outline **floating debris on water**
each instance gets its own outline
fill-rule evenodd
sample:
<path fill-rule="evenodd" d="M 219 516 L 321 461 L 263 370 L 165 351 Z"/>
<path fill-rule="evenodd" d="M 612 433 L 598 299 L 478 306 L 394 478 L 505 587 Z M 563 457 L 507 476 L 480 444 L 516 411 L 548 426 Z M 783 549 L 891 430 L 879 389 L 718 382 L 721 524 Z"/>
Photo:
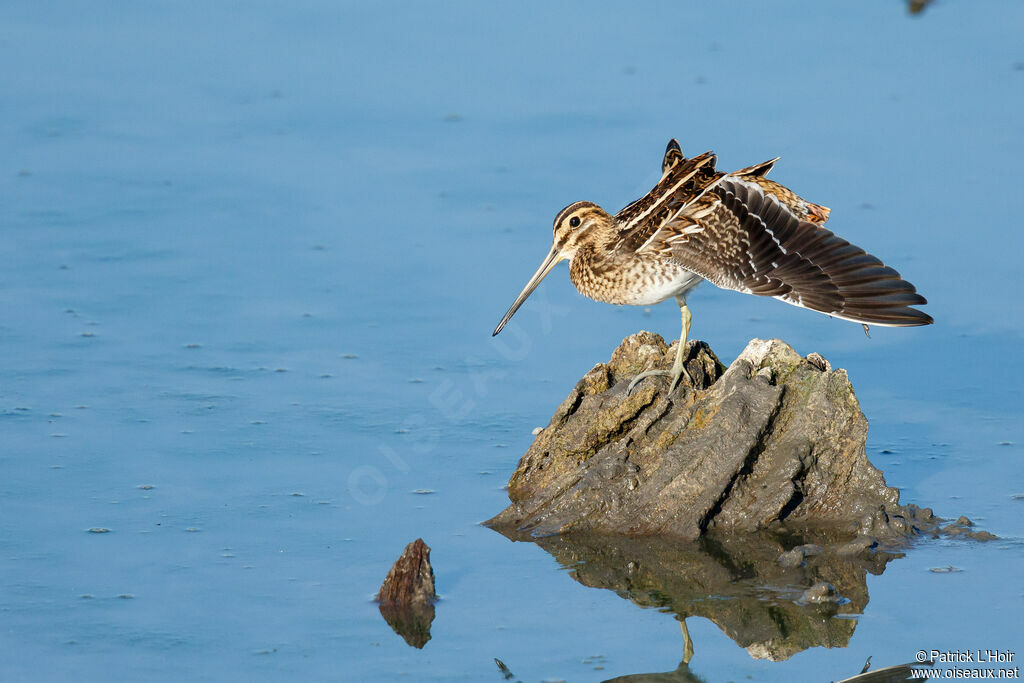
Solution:
<path fill-rule="evenodd" d="M 506 680 L 511 680 L 516 677 L 507 666 L 498 658 L 494 658 L 494 661 L 503 677 Z"/>

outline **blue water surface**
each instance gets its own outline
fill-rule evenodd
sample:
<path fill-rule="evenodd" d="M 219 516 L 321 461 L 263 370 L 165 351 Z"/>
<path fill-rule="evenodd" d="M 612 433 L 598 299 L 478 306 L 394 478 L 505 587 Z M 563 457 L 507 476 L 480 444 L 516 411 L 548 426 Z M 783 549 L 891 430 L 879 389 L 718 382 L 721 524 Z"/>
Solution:
<path fill-rule="evenodd" d="M 782 663 L 754 659 L 710 622 L 691 618 L 692 672 L 708 680 L 837 680 L 858 672 L 869 654 L 877 667 L 912 660 L 917 649 L 1019 648 L 1024 603 L 1022 281 L 1019 177 L 1024 150 L 1024 4 L 1010 0 L 938 0 L 916 16 L 902 2 L 565 3 L 97 2 L 11 0 L 0 5 L 0 312 L 0 679 L 9 680 L 501 680 L 494 657 L 524 680 L 583 680 L 676 669 L 683 646 L 673 617 L 577 583 L 540 547 L 511 542 L 478 524 L 508 503 L 503 486 L 533 437 L 579 377 L 639 328 L 676 336 L 679 311 L 670 303 L 648 309 L 598 305 L 577 295 L 562 268 L 554 272 L 499 338 L 489 332 L 549 248 L 551 219 L 563 205 L 586 198 L 616 211 L 655 183 L 665 142 L 675 136 L 690 155 L 714 148 L 725 171 L 782 155 L 772 176 L 833 211 L 829 227 L 893 264 L 927 296 L 934 327 L 871 330 L 775 302 L 703 286 L 690 297 L 694 337 L 706 340 L 727 363 L 754 337 L 781 337 L 848 370 L 871 426 L 868 454 L 904 496 L 949 517 L 965 514 L 1002 539 L 982 545 L 942 540 L 923 544 L 867 582 L 872 596 L 847 649 L 809 648 Z M 404 544 L 421 535 L 432 548 L 440 600 L 429 644 L 410 648 L 382 620 L 371 598 Z"/>

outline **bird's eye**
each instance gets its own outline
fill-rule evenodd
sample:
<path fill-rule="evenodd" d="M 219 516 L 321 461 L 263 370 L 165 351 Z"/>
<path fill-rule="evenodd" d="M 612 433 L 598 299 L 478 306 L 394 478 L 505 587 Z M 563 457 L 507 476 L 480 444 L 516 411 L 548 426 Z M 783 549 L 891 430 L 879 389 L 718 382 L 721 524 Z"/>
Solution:
<path fill-rule="evenodd" d="M 579 226 L 581 222 L 579 217 L 578 216 L 574 216 L 570 219 L 569 223 L 570 227 L 571 227 L 575 228 Z"/>

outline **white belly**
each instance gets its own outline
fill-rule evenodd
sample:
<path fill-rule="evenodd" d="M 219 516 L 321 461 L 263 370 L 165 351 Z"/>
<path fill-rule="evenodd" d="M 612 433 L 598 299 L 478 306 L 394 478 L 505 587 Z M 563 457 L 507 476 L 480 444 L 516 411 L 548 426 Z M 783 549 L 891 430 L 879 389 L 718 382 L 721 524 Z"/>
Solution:
<path fill-rule="evenodd" d="M 632 290 L 622 303 L 629 305 L 652 305 L 677 296 L 684 296 L 701 282 L 703 278 L 691 272 L 680 270 L 676 277 L 661 279 L 653 279 L 644 286 Z"/>

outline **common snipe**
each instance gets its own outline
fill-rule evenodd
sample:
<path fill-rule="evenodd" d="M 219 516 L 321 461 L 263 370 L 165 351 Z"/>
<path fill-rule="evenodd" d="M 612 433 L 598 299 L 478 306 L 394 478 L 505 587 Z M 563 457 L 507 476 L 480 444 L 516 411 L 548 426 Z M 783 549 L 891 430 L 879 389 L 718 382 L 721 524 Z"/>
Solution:
<path fill-rule="evenodd" d="M 683 359 L 691 318 L 685 295 L 704 279 L 720 287 L 773 298 L 850 321 L 883 326 L 915 326 L 933 323 L 932 317 L 909 306 L 927 303 L 893 268 L 822 227 L 831 210 L 803 199 L 787 188 L 765 177 L 777 159 L 730 173 L 717 172 L 712 151 L 687 160 L 674 138 L 665 149 L 661 178 L 651 191 L 612 216 L 592 202 L 576 202 L 562 209 L 554 220 L 552 249 L 492 333 L 496 336 L 551 269 L 562 260 L 568 260 L 571 281 L 584 296 L 611 304 L 652 305 L 674 296 L 682 312 L 682 334 L 672 370 L 651 370 L 635 376 L 628 389 L 647 376 L 670 376 L 670 393 L 684 373 Z"/>

